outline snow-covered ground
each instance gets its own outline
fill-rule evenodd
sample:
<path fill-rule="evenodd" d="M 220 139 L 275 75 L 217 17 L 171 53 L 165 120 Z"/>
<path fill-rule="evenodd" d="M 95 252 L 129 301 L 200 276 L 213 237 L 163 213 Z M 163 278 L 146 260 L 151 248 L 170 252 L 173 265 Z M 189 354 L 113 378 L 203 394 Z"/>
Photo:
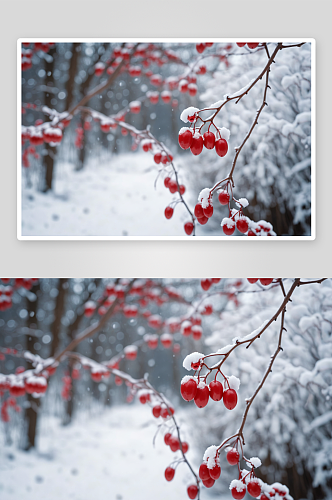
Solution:
<path fill-rule="evenodd" d="M 89 500 L 93 499 L 122 500 L 182 500 L 187 497 L 186 486 L 192 483 L 192 477 L 186 465 L 182 464 L 177 468 L 175 477 L 172 482 L 167 482 L 164 477 L 164 470 L 176 456 L 164 443 L 162 435 L 158 435 L 154 448 L 153 439 L 156 429 L 156 420 L 151 418 L 149 408 L 136 405 L 114 407 L 102 411 L 101 415 L 86 416 L 66 427 L 61 426 L 59 420 L 42 417 L 37 451 L 26 452 L 0 444 L 0 500 Z M 192 449 L 188 451 L 188 457 L 191 461 L 196 455 Z M 202 493 L 202 499 L 209 498 L 207 489 Z"/>
<path fill-rule="evenodd" d="M 167 220 L 164 215 L 165 208 L 178 195 L 173 195 L 164 187 L 163 178 L 159 178 L 155 190 L 154 186 L 158 170 L 150 155 L 144 153 L 115 155 L 106 163 L 90 162 L 84 170 L 76 172 L 72 164 L 64 163 L 57 165 L 53 191 L 46 194 L 39 192 L 34 188 L 27 188 L 23 177 L 22 210 L 22 236 L 186 236 L 183 227 L 184 223 L 191 220 L 182 203 L 177 206 L 171 219 Z M 188 192 L 185 197 L 188 201 Z"/>

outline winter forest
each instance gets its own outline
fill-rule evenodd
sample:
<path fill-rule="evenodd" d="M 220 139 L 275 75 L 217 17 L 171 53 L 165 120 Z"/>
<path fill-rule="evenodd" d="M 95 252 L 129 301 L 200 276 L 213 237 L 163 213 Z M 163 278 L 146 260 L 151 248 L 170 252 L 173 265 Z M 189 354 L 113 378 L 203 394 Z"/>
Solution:
<path fill-rule="evenodd" d="M 261 41 L 167 42 L 163 41 L 137 42 L 34 42 L 27 40 L 20 44 L 22 123 L 19 133 L 21 152 L 19 171 L 21 189 L 20 216 L 22 236 L 112 237 L 161 236 L 169 237 L 212 236 L 228 238 L 238 236 L 308 236 L 312 235 L 311 214 L 311 108 L 311 59 L 312 43 L 304 41 L 281 42 Z"/>
<path fill-rule="evenodd" d="M 219 278 L 193 279 L 52 279 L 2 278 L 0 290 L 0 394 L 1 411 L 0 434 L 0 496 L 2 500 L 59 499 L 90 500 L 91 496 L 113 500 L 168 499 L 201 499 L 319 500 L 332 498 L 332 279 L 274 278 L 223 279 Z"/>

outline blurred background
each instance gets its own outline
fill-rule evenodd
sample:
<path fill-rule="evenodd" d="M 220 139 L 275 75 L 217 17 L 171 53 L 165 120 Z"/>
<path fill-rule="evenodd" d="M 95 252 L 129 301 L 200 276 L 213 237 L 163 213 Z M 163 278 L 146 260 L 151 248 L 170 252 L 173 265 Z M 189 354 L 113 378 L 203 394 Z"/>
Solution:
<path fill-rule="evenodd" d="M 63 132 L 63 140 L 57 146 L 45 143 L 39 146 L 31 146 L 27 140 L 23 147 L 22 174 L 22 235 L 61 236 L 162 236 L 183 235 L 183 223 L 189 220 L 183 205 L 178 204 L 171 220 L 165 220 L 164 208 L 175 199 L 164 186 L 163 179 L 168 173 L 167 168 L 158 176 L 159 165 L 155 165 L 152 154 L 143 152 L 141 146 L 133 152 L 131 135 L 123 136 L 119 127 L 106 133 L 101 131 L 99 124 L 80 112 L 75 115 Z M 265 51 L 260 48 L 253 50 L 238 47 L 236 43 L 215 43 L 199 54 L 194 43 L 155 43 L 149 53 L 151 57 L 134 57 L 131 64 L 141 69 L 140 76 L 131 75 L 129 70 L 122 71 L 112 85 L 89 100 L 87 106 L 107 116 L 115 115 L 128 108 L 130 101 L 142 100 L 140 114 L 126 113 L 125 121 L 141 130 L 149 125 L 154 136 L 165 143 L 173 155 L 180 181 L 186 188 L 185 198 L 192 210 L 202 188 L 212 186 L 229 172 L 233 159 L 233 150 L 244 140 L 262 100 L 265 82 L 260 82 L 237 104 L 233 101 L 223 108 L 216 121 L 217 126 L 228 128 L 231 132 L 228 154 L 222 159 L 213 151 L 204 150 L 198 157 L 178 147 L 178 132 L 184 124 L 179 117 L 183 109 L 189 106 L 203 108 L 242 88 L 258 75 L 265 65 L 267 58 Z M 277 235 L 302 236 L 311 234 L 311 45 L 306 43 L 302 46 L 285 49 L 278 54 L 271 71 L 267 102 L 258 124 L 239 157 L 235 173 L 235 198 L 246 197 L 250 204 L 245 213 L 256 222 L 263 219 L 271 223 Z M 112 43 L 36 43 L 23 46 L 23 56 L 30 61 L 22 73 L 22 122 L 24 126 L 33 126 L 37 120 L 50 120 L 41 110 L 44 105 L 59 112 L 68 111 L 108 76 L 105 68 L 102 75 L 95 73 L 99 63 L 106 66 L 120 45 Z M 226 211 L 216 200 L 214 215 L 207 225 L 198 227 L 197 235 L 222 235 L 220 223 Z M 190 69 L 196 81 L 197 91 L 181 92 L 178 86 L 170 90 L 169 77 L 179 81 Z M 159 94 L 157 105 L 150 102 L 149 93 L 166 91 L 172 96 L 166 104 Z M 161 75 L 161 83 L 153 84 L 150 76 Z M 277 44 L 269 43 L 269 51 L 273 50 Z M 168 50 L 173 57 L 166 56 Z"/>

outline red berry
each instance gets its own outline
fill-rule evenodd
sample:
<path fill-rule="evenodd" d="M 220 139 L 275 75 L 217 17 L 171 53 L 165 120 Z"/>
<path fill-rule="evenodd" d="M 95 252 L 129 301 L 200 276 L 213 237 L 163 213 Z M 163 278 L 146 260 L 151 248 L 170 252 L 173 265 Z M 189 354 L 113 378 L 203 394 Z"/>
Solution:
<path fill-rule="evenodd" d="M 222 227 L 224 234 L 230 236 L 234 233 L 235 229 L 235 223 L 232 219 L 228 218 L 224 218 L 222 222 Z"/>
<path fill-rule="evenodd" d="M 260 496 L 261 492 L 261 487 L 258 480 L 252 480 L 248 482 L 247 487 L 248 492 L 252 497 L 256 498 Z"/>
<path fill-rule="evenodd" d="M 189 487 L 188 485 L 187 491 L 188 497 L 192 500 L 193 500 L 197 497 L 198 491 L 198 487 L 195 485 L 190 485 Z"/>
<path fill-rule="evenodd" d="M 256 283 L 258 280 L 258 278 L 247 278 L 247 281 L 252 284 Z"/>
<path fill-rule="evenodd" d="M 246 217 L 239 217 L 236 223 L 236 226 L 238 230 L 242 233 L 246 233 L 248 231 L 249 227 Z"/>
<path fill-rule="evenodd" d="M 171 467 L 167 467 L 165 470 L 165 477 L 167 481 L 171 481 L 174 477 L 175 473 L 175 469 Z"/>
<path fill-rule="evenodd" d="M 215 134 L 214 136 L 213 132 L 205 132 L 203 136 L 203 140 L 204 146 L 208 149 L 213 149 L 215 145 Z"/>
<path fill-rule="evenodd" d="M 187 222 L 186 224 L 185 222 L 184 228 L 187 235 L 191 235 L 194 229 L 194 224 L 191 222 Z"/>
<path fill-rule="evenodd" d="M 182 196 L 185 192 L 185 186 L 184 185 L 180 185 L 179 188 L 180 193 Z"/>
<path fill-rule="evenodd" d="M 260 500 L 271 500 L 264 494 L 262 494 L 260 498 Z"/>
<path fill-rule="evenodd" d="M 190 83 L 188 86 L 189 95 L 191 96 L 195 96 L 197 93 L 197 85 L 193 83 Z"/>
<path fill-rule="evenodd" d="M 172 207 L 168 206 L 169 207 L 166 207 L 165 212 L 165 216 L 168 220 L 169 219 L 173 216 L 174 210 Z"/>
<path fill-rule="evenodd" d="M 213 205 L 209 204 L 206 208 L 203 208 L 203 212 L 205 217 L 210 218 L 212 217 L 213 213 Z"/>
<path fill-rule="evenodd" d="M 212 283 L 217 284 L 221 281 L 221 278 L 211 278 Z"/>
<path fill-rule="evenodd" d="M 208 291 L 209 289 L 212 285 L 212 280 L 210 279 L 203 279 L 205 280 L 201 280 L 201 286 L 204 291 Z"/>
<path fill-rule="evenodd" d="M 220 477 L 221 473 L 221 469 L 219 465 L 217 464 L 211 469 L 209 469 L 209 472 L 210 476 L 213 480 L 217 480 Z"/>
<path fill-rule="evenodd" d="M 191 152 L 195 155 L 199 155 L 202 152 L 203 148 L 203 138 L 200 134 L 196 132 L 196 133 L 193 137 L 192 142 L 190 148 Z"/>
<path fill-rule="evenodd" d="M 247 43 L 247 44 L 250 49 L 254 49 L 258 47 L 259 43 Z"/>
<path fill-rule="evenodd" d="M 223 400 L 225 407 L 229 410 L 231 410 L 235 408 L 237 404 L 237 394 L 235 390 L 233 389 L 228 389 L 224 392 L 223 396 Z"/>
<path fill-rule="evenodd" d="M 190 148 L 192 144 L 193 140 L 193 135 L 191 129 L 187 128 L 184 128 L 180 130 L 178 138 L 179 144 L 182 149 L 186 150 Z"/>
<path fill-rule="evenodd" d="M 194 213 L 197 218 L 202 218 L 204 215 L 202 205 L 199 203 L 198 202 L 195 206 Z"/>
<path fill-rule="evenodd" d="M 188 452 L 189 446 L 187 442 L 182 442 L 182 450 L 184 454 Z"/>
<path fill-rule="evenodd" d="M 206 406 L 208 402 L 209 398 L 209 389 L 207 385 L 203 385 L 203 387 L 201 387 L 197 386 L 197 391 L 194 400 L 195 403 L 198 408 L 202 408 Z"/>
<path fill-rule="evenodd" d="M 178 192 L 178 187 L 176 182 L 172 180 L 170 180 L 168 184 L 168 187 L 171 193 L 174 194 L 177 190 Z"/>
<path fill-rule="evenodd" d="M 221 205 L 227 205 L 229 203 L 230 197 L 230 196 L 227 191 L 223 190 L 219 192 L 219 194 L 218 198 Z"/>
<path fill-rule="evenodd" d="M 248 235 L 249 236 L 256 236 L 256 234 L 251 230 L 249 230 Z"/>
<path fill-rule="evenodd" d="M 239 462 L 240 456 L 239 452 L 234 448 L 233 448 L 227 452 L 226 457 L 227 460 L 230 465 L 235 465 Z"/>
<path fill-rule="evenodd" d="M 211 381 L 209 385 L 210 391 L 210 397 L 215 401 L 219 401 L 222 399 L 223 395 L 223 385 L 218 381 Z"/>
<path fill-rule="evenodd" d="M 196 49 L 198 53 L 203 53 L 206 47 L 205 43 L 197 43 L 196 45 Z"/>
<path fill-rule="evenodd" d="M 206 480 L 202 480 L 204 486 L 208 488 L 210 488 L 214 485 L 215 481 L 213 478 L 210 477 Z"/>
<path fill-rule="evenodd" d="M 271 284 L 273 280 L 273 278 L 261 278 L 259 279 L 260 283 L 264 286 L 267 286 Z"/>
<path fill-rule="evenodd" d="M 215 149 L 217 153 L 220 157 L 224 157 L 227 153 L 228 149 L 228 145 L 226 140 L 222 138 L 219 138 L 215 143 Z"/>
<path fill-rule="evenodd" d="M 197 384 L 195 380 L 194 379 L 190 379 L 184 383 L 181 384 L 181 394 L 184 400 L 189 401 L 193 400 L 195 398 L 197 391 Z"/>
<path fill-rule="evenodd" d="M 169 188 L 169 182 L 171 181 L 170 177 L 166 177 L 164 180 L 164 184 L 166 188 Z"/>
<path fill-rule="evenodd" d="M 162 155 L 161 154 L 160 152 L 156 153 L 154 156 L 154 160 L 156 164 L 160 164 Z"/>
<path fill-rule="evenodd" d="M 207 464 L 203 463 L 200 465 L 199 472 L 199 476 L 202 480 L 206 480 L 210 478 L 210 475 L 209 470 L 207 466 Z"/>
<path fill-rule="evenodd" d="M 197 218 L 197 219 L 199 223 L 199 224 L 204 225 L 208 222 L 208 218 L 203 215 L 203 217 Z"/>
<path fill-rule="evenodd" d="M 236 44 L 240 47 L 242 47 L 246 45 L 246 43 L 244 43 L 240 42 L 242 43 L 238 43 Z"/>
<path fill-rule="evenodd" d="M 232 495 L 235 500 L 242 500 L 244 497 L 246 493 L 246 489 L 244 486 L 243 490 L 238 491 L 238 489 L 236 488 L 232 488 L 231 491 Z"/>
<path fill-rule="evenodd" d="M 171 444 L 169 442 L 171 437 L 172 437 L 171 433 L 166 433 L 164 437 L 164 441 L 166 445 L 167 445 Z"/>
<path fill-rule="evenodd" d="M 169 445 L 172 451 L 175 452 L 179 450 L 180 448 L 180 444 L 178 438 L 174 437 L 171 437 L 169 440 Z"/>
<path fill-rule="evenodd" d="M 202 329 L 201 327 L 197 325 L 193 325 L 191 331 L 192 331 L 193 339 L 196 340 L 200 340 L 202 336 Z"/>

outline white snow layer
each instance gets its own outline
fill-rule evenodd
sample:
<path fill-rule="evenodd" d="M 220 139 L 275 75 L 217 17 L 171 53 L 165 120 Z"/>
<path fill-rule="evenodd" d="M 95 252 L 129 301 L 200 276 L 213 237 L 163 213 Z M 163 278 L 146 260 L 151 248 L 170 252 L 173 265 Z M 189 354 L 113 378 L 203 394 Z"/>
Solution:
<path fill-rule="evenodd" d="M 192 363 L 196 363 L 205 356 L 204 354 L 197 352 L 190 353 L 192 354 L 187 355 L 183 361 L 183 367 L 187 370 L 189 371 L 192 370 L 191 365 Z"/>
<path fill-rule="evenodd" d="M 188 117 L 190 116 L 193 116 L 195 113 L 199 111 L 199 109 L 195 107 L 191 106 L 183 110 L 180 116 L 180 119 L 185 123 L 189 122 L 188 121 Z"/>

